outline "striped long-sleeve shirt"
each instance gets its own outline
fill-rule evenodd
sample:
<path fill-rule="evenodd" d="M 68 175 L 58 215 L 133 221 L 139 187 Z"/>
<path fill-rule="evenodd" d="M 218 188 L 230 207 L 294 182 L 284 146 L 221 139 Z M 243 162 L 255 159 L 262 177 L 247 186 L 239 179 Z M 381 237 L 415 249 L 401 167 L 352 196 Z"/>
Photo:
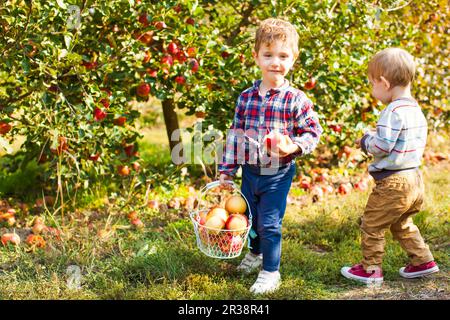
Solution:
<path fill-rule="evenodd" d="M 259 93 L 259 86 L 262 80 L 256 80 L 254 85 L 241 93 L 237 101 L 234 118 L 231 127 L 228 131 L 222 163 L 219 164 L 219 172 L 233 176 L 241 164 L 247 163 L 263 167 L 281 167 L 293 161 L 297 156 L 311 153 L 315 149 L 323 130 L 319 123 L 317 115 L 313 109 L 313 105 L 303 92 L 290 86 L 287 79 L 284 85 L 276 89 L 270 89 L 263 98 Z M 299 151 L 288 156 L 275 159 L 267 157 L 261 146 L 264 136 L 273 130 L 275 130 L 283 134 L 289 135 L 293 142 L 299 146 Z"/>
<path fill-rule="evenodd" d="M 411 99 L 402 98 L 392 101 L 381 113 L 380 118 L 377 123 L 376 133 L 369 133 L 365 134 L 361 141 L 361 146 L 363 151 L 374 155 L 374 160 L 369 167 L 369 171 L 375 179 L 380 179 L 399 171 L 418 168 L 421 164 L 424 150 L 427 138 L 427 124 L 426 119 L 420 107 L 416 101 Z"/>

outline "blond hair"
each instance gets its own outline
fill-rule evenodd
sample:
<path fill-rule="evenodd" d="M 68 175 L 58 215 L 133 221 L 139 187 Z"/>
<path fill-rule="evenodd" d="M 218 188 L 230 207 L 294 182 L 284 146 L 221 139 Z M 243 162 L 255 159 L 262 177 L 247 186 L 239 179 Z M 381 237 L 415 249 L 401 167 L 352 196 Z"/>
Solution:
<path fill-rule="evenodd" d="M 280 40 L 289 45 L 292 49 L 295 59 L 297 57 L 299 52 L 298 47 L 299 36 L 296 30 L 292 24 L 287 21 L 280 19 L 273 18 L 269 18 L 262 21 L 259 26 L 256 32 L 255 46 L 254 49 L 257 54 L 263 44 L 270 46 L 275 40 Z"/>
<path fill-rule="evenodd" d="M 414 80 L 416 67 L 413 56 L 401 48 L 387 48 L 377 53 L 370 61 L 368 67 L 368 75 L 373 79 L 380 80 L 381 75 L 387 80 L 388 80 L 392 87 L 399 86 L 406 86 Z"/>

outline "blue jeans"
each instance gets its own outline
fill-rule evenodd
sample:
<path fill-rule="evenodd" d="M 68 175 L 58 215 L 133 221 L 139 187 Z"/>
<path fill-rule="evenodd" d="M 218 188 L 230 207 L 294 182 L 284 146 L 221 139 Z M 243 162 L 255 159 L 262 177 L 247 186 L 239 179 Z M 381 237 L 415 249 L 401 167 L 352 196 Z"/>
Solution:
<path fill-rule="evenodd" d="M 249 238 L 250 251 L 255 254 L 263 253 L 263 269 L 271 272 L 279 270 L 281 253 L 282 220 L 284 216 L 286 207 L 287 197 L 296 169 L 295 163 L 291 163 L 281 169 L 276 173 L 272 175 L 261 175 L 259 171 L 255 166 L 247 165 L 243 165 L 242 170 L 242 184 L 241 191 L 248 201 L 252 215 L 252 221 L 253 237 L 251 232 Z"/>

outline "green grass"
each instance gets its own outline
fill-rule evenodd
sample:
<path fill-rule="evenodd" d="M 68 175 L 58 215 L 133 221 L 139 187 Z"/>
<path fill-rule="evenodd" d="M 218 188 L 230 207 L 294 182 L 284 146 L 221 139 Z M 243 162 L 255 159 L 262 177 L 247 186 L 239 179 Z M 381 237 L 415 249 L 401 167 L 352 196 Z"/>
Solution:
<path fill-rule="evenodd" d="M 96 235 L 96 229 L 90 231 L 85 222 L 92 212 L 81 215 L 65 230 L 69 232 L 63 243 L 50 242 L 47 249 L 34 252 L 25 252 L 25 246 L 0 248 L 0 299 L 255 299 L 247 290 L 256 278 L 257 272 L 244 276 L 234 270 L 241 259 L 220 260 L 207 257 L 197 249 L 191 224 L 186 213 L 171 209 L 162 214 L 143 208 L 140 213 L 147 226 L 143 231 L 118 228 L 110 239 L 102 242 Z M 360 261 L 361 257 L 357 220 L 364 207 L 368 193 L 353 193 L 347 196 L 330 196 L 320 202 L 299 208 L 293 205 L 288 206 L 283 226 L 282 285 L 277 292 L 257 298 L 268 299 L 360 299 L 364 298 L 385 299 L 407 299 L 418 297 L 449 298 L 449 237 L 448 230 L 450 216 L 448 192 L 450 185 L 449 166 L 426 168 L 427 202 L 423 210 L 414 219 L 431 248 L 442 271 L 425 279 L 405 281 L 398 276 L 398 268 L 407 263 L 408 258 L 388 232 L 384 265 L 385 282 L 381 288 L 373 289 L 345 280 L 339 273 L 340 267 Z M 113 205 L 105 212 L 100 212 L 94 221 L 99 227 L 104 226 L 109 214 L 116 225 L 127 225 L 124 213 L 114 211 Z M 66 270 L 69 265 L 78 265 L 82 272 L 81 290 L 68 289 Z M 179 193 L 187 192 L 183 188 Z"/>
<path fill-rule="evenodd" d="M 449 233 L 450 215 L 450 166 L 447 162 L 440 165 L 423 168 L 426 184 L 426 202 L 424 208 L 414 218 L 440 266 L 441 272 L 424 279 L 406 281 L 400 278 L 397 270 L 408 262 L 407 256 L 388 233 L 383 267 L 385 282 L 381 288 L 370 288 L 344 279 L 340 274 L 340 267 L 360 261 L 361 257 L 359 228 L 357 221 L 367 201 L 368 193 L 354 192 L 347 196 L 329 196 L 317 203 L 304 205 L 292 204 L 288 206 L 283 225 L 283 248 L 281 264 L 282 284 L 279 290 L 271 294 L 255 297 L 248 290 L 257 277 L 257 271 L 245 277 L 235 270 L 241 259 L 220 260 L 207 257 L 196 247 L 195 236 L 186 210 L 170 209 L 159 212 L 142 206 L 145 190 L 135 196 L 129 204 L 124 204 L 125 190 L 106 182 L 78 196 L 77 210 L 66 212 L 64 222 L 55 217 L 63 232 L 62 242 L 48 239 L 47 248 L 29 252 L 24 244 L 18 247 L 0 247 L 0 299 L 256 299 L 428 299 L 450 299 L 449 281 L 450 275 L 450 237 Z M 157 127 L 144 131 L 140 151 L 144 166 L 159 174 L 160 179 L 149 190 L 149 197 L 165 203 L 173 197 L 185 197 L 189 195 L 187 182 L 199 173 L 194 171 L 184 180 L 179 178 L 179 169 L 171 165 L 164 127 Z M 67 284 L 68 278 L 66 271 L 69 265 L 80 266 L 82 276 L 80 289 L 70 289 Z M 131 228 L 126 216 L 131 209 L 137 210 L 146 227 L 139 231 Z M 19 187 L 24 173 L 9 177 L 11 187 Z M 109 238 L 100 239 L 97 232 L 102 229 L 114 230 Z M 306 193 L 293 187 L 290 197 L 305 197 Z M 30 222 L 36 212 L 20 215 L 20 219 Z M 29 178 L 35 168 L 26 168 Z M 51 215 L 46 213 L 46 222 L 52 222 Z M 1 235 L 6 231 L 5 227 L 0 230 Z"/>

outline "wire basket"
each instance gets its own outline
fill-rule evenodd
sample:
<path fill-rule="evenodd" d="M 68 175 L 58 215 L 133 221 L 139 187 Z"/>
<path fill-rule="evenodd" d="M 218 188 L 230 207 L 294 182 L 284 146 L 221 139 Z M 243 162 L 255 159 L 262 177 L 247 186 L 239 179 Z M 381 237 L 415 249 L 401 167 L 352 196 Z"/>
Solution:
<path fill-rule="evenodd" d="M 248 219 L 248 224 L 246 228 L 234 230 L 218 229 L 210 227 L 200 224 L 201 213 L 206 214 L 210 209 L 201 209 L 201 201 L 208 191 L 216 187 L 220 186 L 220 181 L 215 181 L 208 184 L 200 190 L 200 195 L 198 199 L 198 210 L 191 211 L 190 216 L 195 232 L 197 245 L 201 252 L 210 257 L 222 259 L 229 259 L 238 257 L 241 253 L 252 225 L 252 219 L 251 210 L 248 202 L 244 195 L 240 191 L 235 183 L 231 181 L 225 181 L 225 183 L 229 184 L 233 187 L 233 191 L 239 193 L 241 197 L 245 200 L 249 214 Z"/>

